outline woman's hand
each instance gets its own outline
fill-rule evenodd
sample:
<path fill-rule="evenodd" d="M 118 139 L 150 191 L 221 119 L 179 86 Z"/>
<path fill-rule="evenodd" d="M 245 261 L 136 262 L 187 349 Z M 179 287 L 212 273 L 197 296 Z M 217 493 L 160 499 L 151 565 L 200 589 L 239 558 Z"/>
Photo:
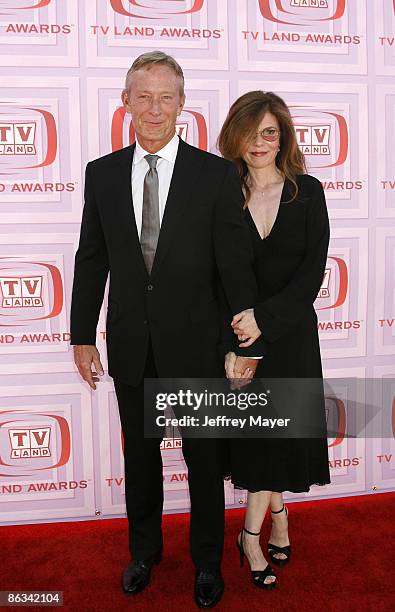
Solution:
<path fill-rule="evenodd" d="M 225 365 L 224 365 L 226 373 L 226 377 L 229 379 L 233 379 L 235 377 L 234 372 L 234 368 L 236 361 L 236 354 L 233 352 L 228 352 L 225 356 Z"/>
<path fill-rule="evenodd" d="M 240 313 L 234 316 L 231 324 L 234 332 L 242 342 L 239 346 L 242 348 L 248 347 L 252 345 L 262 333 L 257 325 L 254 314 L 254 310 L 251 308 Z"/>

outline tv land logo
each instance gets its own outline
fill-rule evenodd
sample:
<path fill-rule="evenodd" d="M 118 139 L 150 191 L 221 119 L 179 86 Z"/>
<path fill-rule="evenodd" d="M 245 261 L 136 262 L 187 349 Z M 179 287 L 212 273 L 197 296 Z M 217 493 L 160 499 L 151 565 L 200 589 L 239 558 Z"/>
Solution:
<path fill-rule="evenodd" d="M 182 449 L 182 439 L 179 432 L 177 428 L 171 427 L 166 427 L 164 432 L 164 436 L 160 444 L 160 451 L 177 450 Z M 122 430 L 121 432 L 121 447 L 122 453 L 124 456 L 124 438 Z"/>
<path fill-rule="evenodd" d="M 57 157 L 57 129 L 54 117 L 49 111 L 35 107 L 15 106 L 0 102 L 0 163 L 3 169 L 7 171 L 40 168 L 51 165 Z"/>
<path fill-rule="evenodd" d="M 71 450 L 71 435 L 68 421 L 62 416 L 53 414 L 30 412 L 23 410 L 8 410 L 0 412 L 0 476 L 26 476 L 38 471 L 49 470 L 61 467 L 69 461 Z"/>
<path fill-rule="evenodd" d="M 294 125 L 299 146 L 305 155 L 330 155 L 331 151 L 330 148 L 330 135 L 331 127 L 328 123 L 327 125 Z"/>
<path fill-rule="evenodd" d="M 5 326 L 23 325 L 35 321 L 53 318 L 59 315 L 63 307 L 63 298 L 64 294 L 62 277 L 58 268 L 51 264 L 34 261 L 23 261 L 4 257 L 0 259 L 0 325 Z"/>
<path fill-rule="evenodd" d="M 349 276 L 346 262 L 342 258 L 335 256 L 328 256 L 328 262 L 329 266 L 325 268 L 323 280 L 317 299 L 324 300 L 324 304 L 322 306 L 316 305 L 316 310 L 327 310 L 341 307 L 344 303 L 348 294 Z"/>
<path fill-rule="evenodd" d="M 166 19 L 180 15 L 188 15 L 199 12 L 204 6 L 205 0 L 110 0 L 110 5 L 115 12 L 125 17 L 132 17 L 146 19 Z"/>
<path fill-rule="evenodd" d="M 43 301 L 42 296 L 43 276 L 35 276 L 33 277 L 0 277 L 0 285 L 2 296 L 2 300 L 1 304 L 2 308 L 43 307 Z"/>
<path fill-rule="evenodd" d="M 284 25 L 313 25 L 320 22 L 331 22 L 342 18 L 345 12 L 346 0 L 257 0 L 262 17 L 267 20 Z"/>
<path fill-rule="evenodd" d="M 305 8 L 327 8 L 329 7 L 328 2 L 327 0 L 291 0 L 290 2 L 290 6 L 292 7 Z"/>
<path fill-rule="evenodd" d="M 324 274 L 323 282 L 322 283 L 318 296 L 318 298 L 326 298 L 330 297 L 329 282 L 330 282 L 331 270 L 330 268 L 326 268 Z"/>
<path fill-rule="evenodd" d="M 160 446 L 161 451 L 170 450 L 175 450 L 182 449 L 182 438 L 180 437 L 178 432 L 178 437 L 170 436 L 167 432 L 160 445 Z"/>
<path fill-rule="evenodd" d="M 187 140 L 188 134 L 188 123 L 184 122 L 185 123 L 182 123 L 181 122 L 176 124 L 176 133 L 185 141 Z"/>
<path fill-rule="evenodd" d="M 206 151 L 208 150 L 208 131 L 206 121 L 203 115 L 197 111 L 183 109 L 176 126 L 176 131 L 182 139 L 199 148 Z M 135 130 L 129 114 L 121 107 L 114 112 L 111 123 L 111 137 L 112 151 L 117 151 L 135 142 Z"/>
<path fill-rule="evenodd" d="M 51 457 L 50 444 L 50 437 L 51 427 L 45 427 L 43 428 L 15 429 L 10 429 L 9 433 L 11 449 L 10 459 L 22 458 Z"/>
<path fill-rule="evenodd" d="M 0 122 L 0 155 L 36 155 L 35 138 L 36 130 L 36 126 L 35 122 L 30 122 L 20 123 L 14 122 L 6 123 Z"/>
<path fill-rule="evenodd" d="M 311 167 L 316 168 L 333 168 L 344 164 L 348 156 L 349 142 L 349 130 L 345 118 L 340 114 L 336 112 L 301 106 L 290 106 L 291 110 L 294 126 L 299 147 L 304 154 L 311 159 Z"/>

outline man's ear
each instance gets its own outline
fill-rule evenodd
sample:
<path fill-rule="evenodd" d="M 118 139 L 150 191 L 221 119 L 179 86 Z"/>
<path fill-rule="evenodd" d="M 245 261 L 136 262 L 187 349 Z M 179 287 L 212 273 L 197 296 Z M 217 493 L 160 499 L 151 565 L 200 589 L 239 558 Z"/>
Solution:
<path fill-rule="evenodd" d="M 130 111 L 130 107 L 128 90 L 124 89 L 121 94 L 121 99 L 124 107 L 129 113 Z"/>
<path fill-rule="evenodd" d="M 183 109 L 185 102 L 186 99 L 185 94 L 181 97 L 180 102 L 180 103 L 177 115 L 179 116 L 181 113 Z"/>

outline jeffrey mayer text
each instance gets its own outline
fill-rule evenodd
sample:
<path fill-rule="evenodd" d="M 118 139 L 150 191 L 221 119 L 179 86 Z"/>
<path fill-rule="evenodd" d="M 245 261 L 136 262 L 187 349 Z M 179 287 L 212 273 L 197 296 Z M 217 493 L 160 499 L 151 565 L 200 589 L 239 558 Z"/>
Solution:
<path fill-rule="evenodd" d="M 166 426 L 179 427 L 236 427 L 243 429 L 249 421 L 249 427 L 267 427 L 271 429 L 278 427 L 287 427 L 291 419 L 289 418 L 265 418 L 260 415 L 255 417 L 250 415 L 249 419 L 245 418 L 232 418 L 221 415 L 214 417 L 210 417 L 206 415 L 203 421 L 198 417 L 192 416 L 185 416 L 178 418 L 165 417 L 164 415 L 161 415 L 156 418 L 156 425 L 160 427 Z"/>

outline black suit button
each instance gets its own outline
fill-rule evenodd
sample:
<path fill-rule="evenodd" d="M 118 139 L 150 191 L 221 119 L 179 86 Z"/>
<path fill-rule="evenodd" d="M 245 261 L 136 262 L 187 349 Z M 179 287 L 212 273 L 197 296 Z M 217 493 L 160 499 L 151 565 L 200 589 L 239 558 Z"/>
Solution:
<path fill-rule="evenodd" d="M 148 320 L 145 320 L 143 321 L 144 325 L 148 325 L 149 324 Z"/>
<path fill-rule="evenodd" d="M 148 286 L 147 284 L 147 289 L 148 291 L 152 291 L 153 289 L 153 285 L 149 284 Z"/>

